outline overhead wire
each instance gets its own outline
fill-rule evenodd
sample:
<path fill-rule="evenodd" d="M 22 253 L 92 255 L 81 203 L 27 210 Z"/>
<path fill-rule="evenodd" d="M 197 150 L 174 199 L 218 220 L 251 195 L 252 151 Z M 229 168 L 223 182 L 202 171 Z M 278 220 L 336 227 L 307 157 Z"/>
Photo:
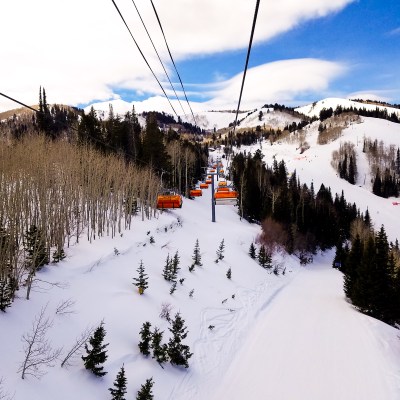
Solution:
<path fill-rule="evenodd" d="M 173 106 L 167 94 L 159 80 L 150 65 L 140 47 L 134 37 L 131 31 L 122 14 L 114 0 L 111 0 L 115 7 L 123 22 L 127 29 L 137 48 L 145 62 L 148 67 L 157 81 L 161 89 L 168 101 L 177 118 L 179 119 L 178 115 Z"/>
<path fill-rule="evenodd" d="M 162 66 L 164 71 L 178 101 L 185 116 L 186 116 L 186 113 L 177 94 L 173 84 L 172 83 L 168 73 L 160 56 L 153 41 L 144 21 L 143 20 L 134 0 L 132 0 L 132 2 L 136 10 L 145 30 L 150 41 L 153 47 Z"/>
<path fill-rule="evenodd" d="M 181 85 L 185 98 L 191 112 L 195 125 L 196 127 L 197 125 L 196 119 L 195 117 L 186 94 L 186 92 L 183 85 L 182 80 L 178 71 L 172 55 L 169 47 L 168 44 L 160 19 L 154 4 L 152 0 L 150 0 L 151 3 L 156 17 L 162 33 L 168 52 L 177 75 Z"/>
<path fill-rule="evenodd" d="M 235 133 L 240 106 L 242 97 L 243 90 L 246 76 L 248 65 L 251 49 L 256 23 L 258 12 L 260 1 L 261 0 L 257 0 L 255 10 L 251 32 L 248 48 L 247 53 L 244 71 L 242 80 L 240 93 L 239 98 L 234 125 L 233 128 L 233 134 Z"/>
<path fill-rule="evenodd" d="M 41 111 L 33 108 L 13 98 L 0 92 L 0 95 L 6 98 L 23 106 L 35 112 L 40 113 L 41 113 Z"/>

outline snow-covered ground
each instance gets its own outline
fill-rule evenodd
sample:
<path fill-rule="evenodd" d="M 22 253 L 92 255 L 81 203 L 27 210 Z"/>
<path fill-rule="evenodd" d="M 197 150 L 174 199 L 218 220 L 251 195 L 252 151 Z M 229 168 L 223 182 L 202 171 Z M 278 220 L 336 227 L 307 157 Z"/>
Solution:
<path fill-rule="evenodd" d="M 83 240 L 67 250 L 67 259 L 58 264 L 47 266 L 40 272 L 29 302 L 24 299 L 24 288 L 18 293 L 19 297 L 8 310 L 0 315 L 0 375 L 3 379 L 3 390 L 15 395 L 15 400 L 71 400 L 110 399 L 107 388 L 111 387 L 120 368 L 124 364 L 128 381 L 127 399 L 134 399 L 138 388 L 151 376 L 154 380 L 154 398 L 162 400 L 248 399 L 303 400 L 337 399 L 344 400 L 398 400 L 400 396 L 400 343 L 398 330 L 355 311 L 344 299 L 341 273 L 330 268 L 333 251 L 320 255 L 306 268 L 300 266 L 295 256 L 275 255 L 274 261 L 286 267 L 285 274 L 277 276 L 262 268 L 248 256 L 248 248 L 260 232 L 260 227 L 240 219 L 234 206 L 216 206 L 216 223 L 211 222 L 211 195 L 209 190 L 203 190 L 203 197 L 184 201 L 182 209 L 162 213 L 149 221 L 134 220 L 131 231 L 126 231 L 116 238 L 101 238 L 90 244 Z M 363 118 L 363 123 L 348 127 L 340 139 L 325 146 L 316 145 L 317 125 L 309 128 L 307 140 L 312 147 L 300 156 L 297 144 L 261 144 L 266 163 L 272 162 L 273 157 L 285 159 L 290 172 L 296 169 L 302 182 L 309 184 L 313 181 L 316 191 L 321 183 L 331 187 L 333 193 L 344 190 L 346 199 L 357 204 L 362 211 L 368 207 L 377 228 L 383 223 L 391 240 L 399 236 L 400 206 L 393 206 L 391 200 L 378 198 L 370 193 L 368 185 L 363 183 L 363 166 L 356 186 L 339 179 L 330 164 L 332 150 L 338 148 L 341 140 L 359 141 L 357 149 L 359 155 L 363 135 L 400 145 L 400 126 L 386 121 Z M 39 380 L 32 377 L 22 380 L 17 372 L 23 357 L 21 336 L 28 332 L 35 317 L 44 306 L 53 323 L 48 335 L 54 347 L 63 347 L 64 355 L 84 329 L 104 321 L 108 346 L 108 358 L 105 364 L 106 376 L 98 379 L 85 370 L 79 356 L 69 368 L 61 368 L 59 361 Z M 163 370 L 153 359 L 143 357 L 138 350 L 139 331 L 145 320 L 164 331 L 164 343 L 169 339 L 168 323 L 159 317 L 163 302 L 172 306 L 172 316 L 179 311 L 186 322 L 189 333 L 185 341 L 195 355 L 189 360 L 190 369 L 178 368 L 165 363 Z M 173 256 L 178 250 L 181 260 L 179 278 L 185 279 L 182 285 L 178 283 L 176 292 L 170 295 L 170 284 L 163 279 L 162 272 L 167 255 Z M 141 297 L 132 283 L 141 259 L 149 276 L 149 287 Z M 203 266 L 189 272 L 195 240 L 199 239 Z M 56 307 L 64 300 L 71 300 L 71 313 L 63 315 L 55 314 Z M 216 251 L 223 238 L 225 242 L 225 259 L 216 265 Z M 226 278 L 227 268 L 232 268 L 232 280 Z M 49 286 L 45 281 L 61 283 L 60 287 Z M 260 144 L 245 149 L 253 151 L 260 148 Z M 149 243 L 152 235 L 156 243 Z M 188 296 L 194 288 L 193 297 Z"/>
<path fill-rule="evenodd" d="M 311 117 L 315 116 L 319 117 L 320 111 L 325 108 L 326 109 L 332 108 L 334 111 L 339 104 L 344 108 L 348 108 L 352 107 L 355 109 L 362 109 L 364 108 L 369 111 L 375 110 L 377 108 L 381 110 L 387 110 L 388 114 L 395 113 L 400 117 L 400 110 L 395 108 L 380 105 L 370 104 L 359 102 L 347 99 L 337 98 L 327 98 L 311 104 L 296 108 L 296 111 Z"/>

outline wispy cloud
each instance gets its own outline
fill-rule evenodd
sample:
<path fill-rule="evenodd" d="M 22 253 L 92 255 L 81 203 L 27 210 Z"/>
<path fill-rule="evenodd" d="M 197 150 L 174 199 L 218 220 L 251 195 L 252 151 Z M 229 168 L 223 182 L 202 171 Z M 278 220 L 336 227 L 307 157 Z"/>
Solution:
<path fill-rule="evenodd" d="M 396 28 L 388 32 L 388 35 L 393 36 L 400 35 L 400 27 L 399 27 L 397 28 Z"/>

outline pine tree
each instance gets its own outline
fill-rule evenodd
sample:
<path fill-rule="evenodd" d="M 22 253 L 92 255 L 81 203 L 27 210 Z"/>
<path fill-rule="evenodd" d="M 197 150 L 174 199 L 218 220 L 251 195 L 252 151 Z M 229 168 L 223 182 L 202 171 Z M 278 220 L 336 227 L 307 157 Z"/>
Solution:
<path fill-rule="evenodd" d="M 231 269 L 230 267 L 227 271 L 226 275 L 228 279 L 231 279 L 232 275 Z"/>
<path fill-rule="evenodd" d="M 251 243 L 249 250 L 249 254 L 252 259 L 255 259 L 256 257 L 256 249 L 253 243 Z"/>
<path fill-rule="evenodd" d="M 223 260 L 224 256 L 224 251 L 225 247 L 224 240 L 223 238 L 220 244 L 216 253 L 217 257 L 216 261 L 215 262 L 217 263 L 222 260 Z"/>
<path fill-rule="evenodd" d="M 344 273 L 344 291 L 346 295 L 349 299 L 353 301 L 354 295 L 354 288 L 358 278 L 359 270 L 359 265 L 361 261 L 363 252 L 361 240 L 358 234 L 352 244 L 352 246 L 346 261 Z"/>
<path fill-rule="evenodd" d="M 169 254 L 168 253 L 167 257 L 163 271 L 163 276 L 165 280 L 170 281 L 172 280 L 172 267 L 173 269 L 172 261 L 169 256 Z"/>
<path fill-rule="evenodd" d="M 140 390 L 138 391 L 137 395 L 136 400 L 153 400 L 152 388 L 154 384 L 153 379 L 154 378 L 149 378 L 151 379 L 147 379 L 144 385 L 142 385 Z"/>
<path fill-rule="evenodd" d="M 0 311 L 5 312 L 7 308 L 11 306 L 12 300 L 12 291 L 10 283 L 8 279 L 4 278 L 5 279 L 0 279 Z"/>
<path fill-rule="evenodd" d="M 154 331 L 152 336 L 151 347 L 153 351 L 153 355 L 152 357 L 162 366 L 163 363 L 168 361 L 168 348 L 167 344 L 162 344 L 163 332 L 161 331 L 156 327 Z"/>
<path fill-rule="evenodd" d="M 44 232 L 35 225 L 31 225 L 31 227 L 26 231 L 25 238 L 25 250 L 27 253 L 27 262 L 31 271 L 37 271 L 41 269 L 44 265 L 49 263 L 48 253 L 49 254 L 44 233 Z"/>
<path fill-rule="evenodd" d="M 266 250 L 264 245 L 263 244 L 260 248 L 258 256 L 258 261 L 261 267 L 268 269 L 272 268 L 272 259 L 270 254 Z"/>
<path fill-rule="evenodd" d="M 89 339 L 89 343 L 90 347 L 85 343 L 85 348 L 87 355 L 82 357 L 84 364 L 85 368 L 91 371 L 94 375 L 99 376 L 103 376 L 108 373 L 104 371 L 102 364 L 107 360 L 108 356 L 106 353 L 106 348 L 108 344 L 103 344 L 106 333 L 102 322 L 99 327 L 95 331 L 93 335 Z"/>
<path fill-rule="evenodd" d="M 172 265 L 171 280 L 175 282 L 176 282 L 178 274 L 178 272 L 180 269 L 179 265 L 180 263 L 180 258 L 177 250 L 176 252 L 173 259 L 172 260 Z"/>
<path fill-rule="evenodd" d="M 141 259 L 139 267 L 137 270 L 138 274 L 138 278 L 133 278 L 134 282 L 135 281 L 134 285 L 138 287 L 139 291 L 140 294 L 144 294 L 143 293 L 148 287 L 148 277 L 146 273 L 145 275 L 145 271 L 144 266 L 142 261 Z"/>
<path fill-rule="evenodd" d="M 348 182 L 354 185 L 355 184 L 356 174 L 356 162 L 353 158 L 353 156 L 350 156 L 349 160 L 348 175 Z"/>
<path fill-rule="evenodd" d="M 125 373 L 124 366 L 122 366 L 116 377 L 116 379 L 114 382 L 114 388 L 110 388 L 108 389 L 111 393 L 112 397 L 111 400 L 125 400 L 125 395 L 127 391 L 127 380 L 125 376 Z"/>
<path fill-rule="evenodd" d="M 189 346 L 182 344 L 182 340 L 186 339 L 187 333 L 187 329 L 184 324 L 186 322 L 181 318 L 180 313 L 177 313 L 174 320 L 172 322 L 172 327 L 169 329 L 172 334 L 172 339 L 171 337 L 168 343 L 168 355 L 170 359 L 171 364 L 182 365 L 188 368 L 188 360 L 192 355 Z"/>
<path fill-rule="evenodd" d="M 150 343 L 152 339 L 152 333 L 150 329 L 151 327 L 151 323 L 149 322 L 145 322 L 142 327 L 140 331 L 141 341 L 138 345 L 140 351 L 143 355 L 148 356 L 150 355 Z"/>
<path fill-rule="evenodd" d="M 198 266 L 202 266 L 201 259 L 200 249 L 199 244 L 199 240 L 197 239 L 195 244 L 194 251 L 192 258 L 193 260 L 193 264 Z"/>

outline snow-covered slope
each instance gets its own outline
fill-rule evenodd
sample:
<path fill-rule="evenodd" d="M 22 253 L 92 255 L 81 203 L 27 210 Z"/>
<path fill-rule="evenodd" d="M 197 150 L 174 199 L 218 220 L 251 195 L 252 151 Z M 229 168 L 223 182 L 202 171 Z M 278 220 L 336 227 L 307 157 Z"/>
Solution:
<path fill-rule="evenodd" d="M 334 111 L 338 106 L 342 106 L 344 108 L 348 108 L 352 107 L 356 109 L 360 109 L 364 108 L 367 110 L 374 110 L 377 108 L 381 110 L 386 109 L 390 115 L 393 112 L 400 116 L 400 110 L 395 108 L 382 106 L 383 105 L 368 104 L 347 99 L 339 98 L 327 98 L 311 104 L 296 108 L 295 110 L 298 112 L 306 115 L 312 117 L 314 116 L 319 117 L 320 112 L 323 108 L 327 109 L 332 108 Z"/>
<path fill-rule="evenodd" d="M 250 244 L 260 232 L 260 227 L 240 219 L 234 206 L 216 206 L 216 223 L 211 222 L 210 191 L 203 190 L 203 197 L 184 201 L 182 209 L 160 214 L 148 222 L 135 218 L 132 228 L 114 239 L 102 237 L 91 244 L 83 241 L 66 250 L 67 259 L 55 265 L 46 266 L 40 271 L 29 301 L 24 300 L 24 286 L 12 307 L 0 315 L 0 375 L 3 379 L 2 390 L 15 395 L 15 400 L 71 399 L 82 400 L 107 400 L 118 370 L 124 364 L 128 381 L 128 399 L 134 399 L 138 388 L 150 377 L 155 378 L 154 398 L 161 400 L 250 399 L 343 400 L 398 400 L 400 392 L 400 343 L 397 330 L 381 322 L 360 314 L 347 303 L 343 294 L 341 273 L 331 269 L 333 251 L 320 255 L 307 268 L 299 267 L 297 257 L 275 255 L 274 262 L 287 269 L 277 277 L 262 268 L 247 255 Z M 400 125 L 381 120 L 362 118 L 362 123 L 349 126 L 338 141 L 322 146 L 317 144 L 318 122 L 307 128 L 307 139 L 311 148 L 300 156 L 297 144 L 263 142 L 262 149 L 267 163 L 284 158 L 290 171 L 296 170 L 302 182 L 309 184 L 313 180 L 316 190 L 322 182 L 332 188 L 333 193 L 343 190 L 348 201 L 355 202 L 362 211 L 368 207 L 376 227 L 383 223 L 391 240 L 399 236 L 400 206 L 393 206 L 391 200 L 378 198 L 370 193 L 368 183 L 363 181 L 364 164 L 360 163 L 360 177 L 356 186 L 338 178 L 330 163 L 331 152 L 344 140 L 354 141 L 360 158 L 363 135 L 400 145 Z M 32 377 L 21 380 L 18 368 L 23 359 L 22 335 L 30 330 L 32 322 L 43 306 L 53 323 L 47 335 L 54 347 L 63 347 L 64 356 L 85 328 L 104 322 L 109 355 L 104 367 L 108 374 L 102 378 L 96 378 L 84 369 L 80 356 L 68 368 L 55 364 L 40 381 Z M 164 343 L 169 339 L 168 323 L 159 316 L 163 302 L 171 304 L 173 317 L 179 310 L 190 332 L 185 340 L 193 353 L 188 370 L 165 364 L 162 369 L 153 358 L 144 358 L 138 351 L 139 331 L 145 320 L 164 331 Z M 163 279 L 162 270 L 168 254 L 172 256 L 177 250 L 181 260 L 179 278 L 185 279 L 171 296 L 170 284 Z M 149 287 L 141 297 L 132 283 L 141 259 L 149 276 Z M 195 240 L 199 239 L 203 266 L 189 272 Z M 58 304 L 69 299 L 71 314 L 55 314 Z M 216 265 L 216 251 L 223 238 L 225 242 L 225 259 Z M 232 271 L 232 280 L 225 276 L 229 267 Z M 259 144 L 246 149 L 253 151 L 260 148 Z M 58 288 L 47 283 L 59 283 Z M 152 235 L 156 243 L 149 243 Z"/>
<path fill-rule="evenodd" d="M 111 104 L 115 113 L 123 115 L 134 107 L 136 113 L 140 114 L 144 111 L 158 111 L 173 115 L 171 107 L 164 97 L 153 97 L 141 102 L 127 102 L 120 99 L 88 105 L 85 109 L 86 114 L 92 107 L 104 118 L 108 118 L 109 108 Z M 265 108 L 261 108 L 247 112 L 240 112 L 238 116 L 238 120 L 242 120 L 240 123 L 240 128 L 254 128 L 259 125 L 266 128 L 283 129 L 285 126 L 294 122 L 298 123 L 302 120 L 287 113 Z M 236 112 L 232 110 L 211 110 L 207 104 L 191 102 L 191 106 L 195 116 L 197 125 L 203 129 L 210 130 L 226 128 L 235 121 Z M 174 108 L 183 121 L 193 123 L 193 118 L 185 102 L 181 102 L 183 107 L 187 114 L 183 114 L 181 106 L 176 100 L 171 100 Z M 259 111 L 263 113 L 261 120 L 259 118 Z M 139 122 L 143 125 L 145 121 L 141 120 Z"/>

